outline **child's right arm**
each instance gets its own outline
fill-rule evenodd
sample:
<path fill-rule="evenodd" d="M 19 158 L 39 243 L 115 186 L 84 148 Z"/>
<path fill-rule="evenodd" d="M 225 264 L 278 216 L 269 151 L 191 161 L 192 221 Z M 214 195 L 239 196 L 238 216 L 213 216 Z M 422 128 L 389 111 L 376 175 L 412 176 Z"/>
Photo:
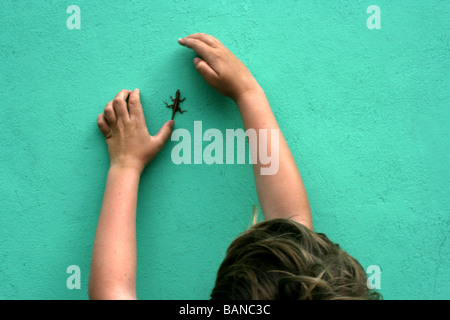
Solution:
<path fill-rule="evenodd" d="M 268 165 L 261 164 L 259 157 L 253 167 L 255 180 L 258 196 L 263 213 L 267 220 L 278 218 L 291 218 L 313 230 L 312 218 L 306 191 L 295 161 L 283 136 L 280 131 L 278 141 L 271 141 L 270 129 L 280 130 L 277 123 L 264 92 L 245 65 L 214 37 L 204 34 L 195 34 L 179 39 L 179 43 L 194 50 L 202 58 L 195 58 L 194 63 L 198 71 L 207 82 L 220 93 L 234 100 L 237 105 L 241 115 L 245 130 L 252 128 L 258 132 L 262 129 L 268 129 L 267 140 L 267 150 L 271 150 L 271 143 L 279 143 L 279 168 L 277 173 L 272 175 L 261 175 L 261 168 Z"/>

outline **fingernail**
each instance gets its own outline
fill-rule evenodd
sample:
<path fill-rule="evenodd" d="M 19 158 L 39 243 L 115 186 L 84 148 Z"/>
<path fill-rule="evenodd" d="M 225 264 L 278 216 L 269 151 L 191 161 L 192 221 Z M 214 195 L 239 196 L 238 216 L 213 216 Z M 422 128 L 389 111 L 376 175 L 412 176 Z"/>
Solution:
<path fill-rule="evenodd" d="M 179 38 L 178 41 L 180 44 L 183 40 L 183 38 Z"/>
<path fill-rule="evenodd" d="M 175 123 L 174 120 L 170 120 L 168 124 L 169 124 L 169 126 L 173 128 Z"/>
<path fill-rule="evenodd" d="M 201 60 L 197 57 L 195 57 L 193 61 L 194 64 L 196 64 Z"/>

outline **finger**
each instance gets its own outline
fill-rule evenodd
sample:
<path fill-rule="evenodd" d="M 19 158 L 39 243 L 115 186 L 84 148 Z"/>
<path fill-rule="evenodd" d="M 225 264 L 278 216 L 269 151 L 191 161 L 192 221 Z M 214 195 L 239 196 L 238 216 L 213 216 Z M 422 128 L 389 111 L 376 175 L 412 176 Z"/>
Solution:
<path fill-rule="evenodd" d="M 128 101 L 128 106 L 130 117 L 131 118 L 139 118 L 143 117 L 143 110 L 142 105 L 140 99 L 140 91 L 139 89 L 135 89 L 130 93 Z"/>
<path fill-rule="evenodd" d="M 108 124 L 104 114 L 102 113 L 98 116 L 97 120 L 97 124 L 100 130 L 107 139 L 110 135 L 110 128 Z"/>
<path fill-rule="evenodd" d="M 212 82 L 218 78 L 218 75 L 216 71 L 205 61 L 200 58 L 196 57 L 195 59 L 194 57 L 194 63 L 197 70 L 200 75 L 210 84 L 212 84 Z"/>
<path fill-rule="evenodd" d="M 210 35 L 203 33 L 196 33 L 188 36 L 185 38 L 192 38 L 200 40 L 204 42 L 210 46 L 215 48 L 221 45 L 222 45 L 220 41 L 214 37 Z"/>
<path fill-rule="evenodd" d="M 160 142 L 161 147 L 162 146 L 166 143 L 170 136 L 172 132 L 174 124 L 174 121 L 172 120 L 168 120 L 153 137 L 155 139 Z"/>
<path fill-rule="evenodd" d="M 212 52 L 213 48 L 201 40 L 195 38 L 189 37 L 185 37 L 187 38 L 179 39 L 178 42 L 182 45 L 192 49 L 193 50 L 204 59 L 207 61 L 211 60 L 213 57 Z"/>
<path fill-rule="evenodd" d="M 126 100 L 131 92 L 130 90 L 121 90 L 116 96 L 113 101 L 113 107 L 116 114 L 117 118 L 118 121 L 129 118 L 129 116 L 127 108 L 127 104 Z"/>
<path fill-rule="evenodd" d="M 105 118 L 109 125 L 113 125 L 115 124 L 117 120 L 115 112 L 113 106 L 113 101 L 109 101 L 111 102 L 108 102 L 104 110 L 104 112 Z"/>

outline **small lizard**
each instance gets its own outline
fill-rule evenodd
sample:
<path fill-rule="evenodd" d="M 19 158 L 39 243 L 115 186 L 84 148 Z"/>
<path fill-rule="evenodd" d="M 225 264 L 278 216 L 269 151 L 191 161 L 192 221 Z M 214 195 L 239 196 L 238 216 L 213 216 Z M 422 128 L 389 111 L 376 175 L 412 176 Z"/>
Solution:
<path fill-rule="evenodd" d="M 173 121 L 176 112 L 178 111 L 181 114 L 187 111 L 185 110 L 181 110 L 179 106 L 186 98 L 180 99 L 180 90 L 177 90 L 175 99 L 171 97 L 170 97 L 173 102 L 174 103 L 170 105 L 169 106 L 167 102 L 164 102 L 168 108 L 172 108 L 173 112 L 171 120 L 172 119 Z"/>

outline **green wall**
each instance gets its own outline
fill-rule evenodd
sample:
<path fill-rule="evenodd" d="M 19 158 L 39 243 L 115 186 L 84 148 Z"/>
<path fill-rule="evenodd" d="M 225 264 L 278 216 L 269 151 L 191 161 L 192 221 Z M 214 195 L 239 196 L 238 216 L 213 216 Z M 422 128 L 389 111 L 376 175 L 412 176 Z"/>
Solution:
<path fill-rule="evenodd" d="M 178 88 L 187 99 L 183 105 L 189 112 L 176 116 L 176 127 L 192 131 L 195 119 L 203 121 L 203 128 L 241 128 L 240 117 L 232 102 L 209 88 L 192 65 L 193 52 L 176 44 L 178 38 L 200 31 L 214 35 L 247 64 L 264 89 L 301 171 L 307 189 L 317 231 L 325 233 L 367 267 L 375 264 L 381 267 L 381 292 L 386 299 L 450 299 L 449 187 L 450 65 L 450 2 L 446 1 L 178 1 L 81 1 L 4 1 L 0 15 L 0 214 L 0 299 L 86 299 L 92 245 L 109 163 L 104 139 L 96 125 L 96 117 L 120 89 L 140 89 L 148 126 L 153 134 L 172 114 L 163 104 Z M 208 299 L 218 267 L 230 242 L 248 226 L 253 204 L 258 203 L 250 165 L 173 165 L 169 154 L 177 142 L 169 142 L 142 176 L 138 204 L 138 297 L 144 299 Z M 373 3 L 381 8 L 381 29 L 368 30 L 366 9 Z M 68 30 L 66 9 L 74 3 L 81 8 L 81 29 Z M 81 272 L 81 289 L 68 290 L 66 283 L 69 265 L 79 265 Z"/>

